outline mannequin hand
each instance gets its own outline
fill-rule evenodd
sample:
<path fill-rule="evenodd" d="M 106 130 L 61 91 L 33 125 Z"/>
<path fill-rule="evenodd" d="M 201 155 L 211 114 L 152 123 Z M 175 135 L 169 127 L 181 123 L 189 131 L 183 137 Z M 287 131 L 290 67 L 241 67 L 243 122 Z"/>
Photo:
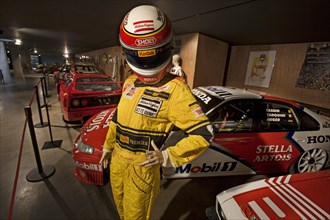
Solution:
<path fill-rule="evenodd" d="M 162 164 L 164 161 L 163 155 L 161 151 L 160 151 L 156 145 L 152 139 L 151 144 L 151 145 L 154 149 L 154 151 L 146 151 L 146 157 L 149 159 L 140 164 L 140 166 L 146 167 L 155 165 Z"/>
<path fill-rule="evenodd" d="M 102 157 L 101 158 L 99 162 L 99 164 L 103 166 L 103 167 L 105 170 L 108 166 L 111 155 L 111 152 L 103 151 Z"/>

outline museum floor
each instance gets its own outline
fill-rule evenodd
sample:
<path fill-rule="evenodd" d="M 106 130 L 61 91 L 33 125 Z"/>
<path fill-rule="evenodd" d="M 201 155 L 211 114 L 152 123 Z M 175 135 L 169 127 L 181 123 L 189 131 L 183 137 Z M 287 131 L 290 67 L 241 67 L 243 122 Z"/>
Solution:
<path fill-rule="evenodd" d="M 15 219 L 24 219 L 39 220 L 52 219 L 56 220 L 65 219 L 118 219 L 115 206 L 112 197 L 109 183 L 103 186 L 88 185 L 78 181 L 73 174 L 74 164 L 71 155 L 71 147 L 79 131 L 80 126 L 67 124 L 62 121 L 60 105 L 57 99 L 53 77 L 49 79 L 49 88 L 48 93 L 49 97 L 45 99 L 50 106 L 49 114 L 51 130 L 48 126 L 34 129 L 36 136 L 42 167 L 54 167 L 55 173 L 48 178 L 37 182 L 28 181 L 26 176 L 37 169 L 37 164 L 28 126 L 23 134 L 25 119 L 24 107 L 28 106 L 33 95 L 34 87 L 42 76 L 35 73 L 30 73 L 20 77 L 13 77 L 10 84 L 1 84 L 0 111 L 1 126 L 0 165 L 0 219 L 8 219 L 8 215 Z M 224 177 L 166 180 L 161 180 L 161 190 L 152 213 L 152 219 L 172 220 L 181 219 L 206 219 L 205 209 L 215 204 L 215 196 L 220 192 L 230 187 L 263 178 L 261 175 L 249 176 Z M 31 102 L 33 124 L 39 124 L 40 120 L 36 99 Z M 59 147 L 44 149 L 51 140 L 61 143 Z M 43 123 L 48 122 L 45 108 L 42 108 Z M 17 187 L 14 187 L 17 167 L 19 167 L 17 182 Z M 20 164 L 18 160 L 21 145 L 23 145 Z M 43 104 L 43 96 L 39 101 Z M 50 130 L 52 134 L 51 139 Z"/>

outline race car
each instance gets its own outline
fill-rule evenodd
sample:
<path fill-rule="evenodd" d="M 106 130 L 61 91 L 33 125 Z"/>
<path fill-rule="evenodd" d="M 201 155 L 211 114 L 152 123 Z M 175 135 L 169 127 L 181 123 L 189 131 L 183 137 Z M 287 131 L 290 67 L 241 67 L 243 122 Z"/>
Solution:
<path fill-rule="evenodd" d="M 295 102 L 266 95 L 243 89 L 215 86 L 192 88 L 193 93 L 204 112 L 210 119 L 215 133 L 213 141 L 205 152 L 194 160 L 177 168 L 162 168 L 162 174 L 164 178 L 183 178 L 236 175 L 257 174 L 301 173 L 321 170 L 330 166 L 329 158 L 330 150 L 330 118 L 316 113 Z M 76 164 L 75 175 L 82 181 L 94 184 L 103 184 L 104 171 L 98 163 L 102 153 L 102 147 L 108 128 L 109 123 L 115 108 L 100 112 L 84 124 L 73 148 L 73 158 Z M 163 145 L 161 149 L 171 146 L 186 136 L 185 132 L 174 127 L 173 130 Z"/>
<path fill-rule="evenodd" d="M 268 178 L 240 185 L 229 189 L 222 192 L 216 196 L 216 203 L 215 207 L 209 207 L 206 211 L 207 218 L 211 220 L 242 219 L 253 219 L 257 220 L 262 219 L 286 219 L 290 220 L 295 219 L 330 219 L 330 193 L 329 189 L 330 183 L 330 169 L 321 171 L 311 172 Z"/>
<path fill-rule="evenodd" d="M 59 89 L 61 84 L 65 82 L 68 78 L 75 74 L 102 74 L 94 65 L 88 64 L 65 64 L 56 71 L 55 71 L 53 75 L 56 85 L 57 93 L 59 93 Z"/>
<path fill-rule="evenodd" d="M 79 123 L 87 121 L 88 118 L 98 113 L 111 107 L 116 107 L 119 102 L 122 92 L 121 87 L 121 83 L 112 81 L 110 77 L 102 74 L 72 74 L 65 82 L 60 84 L 58 96 L 63 116 L 63 120 L 67 123 Z"/>
<path fill-rule="evenodd" d="M 102 153 L 103 148 L 102 148 L 108 129 L 108 127 L 116 109 L 115 107 L 103 111 L 92 117 L 82 126 L 80 133 L 76 138 L 75 142 L 73 146 L 72 155 L 75 162 L 76 167 L 74 172 L 77 179 L 81 181 L 86 183 L 98 185 L 102 185 L 107 182 L 108 172 L 109 170 L 103 168 L 99 163 Z"/>

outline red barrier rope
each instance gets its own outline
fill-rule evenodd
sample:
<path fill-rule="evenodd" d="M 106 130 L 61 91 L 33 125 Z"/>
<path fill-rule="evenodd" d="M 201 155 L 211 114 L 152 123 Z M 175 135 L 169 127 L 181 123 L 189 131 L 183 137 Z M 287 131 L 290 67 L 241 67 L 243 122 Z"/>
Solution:
<path fill-rule="evenodd" d="M 31 106 L 35 96 L 36 92 L 35 89 L 36 91 L 36 87 L 34 87 L 33 96 L 31 98 L 28 106 Z M 40 84 L 40 79 L 39 81 L 36 86 L 38 86 L 39 82 Z"/>
<path fill-rule="evenodd" d="M 12 215 L 13 211 L 15 198 L 17 186 L 18 179 L 19 173 L 19 169 L 21 161 L 22 152 L 23 148 L 23 145 L 25 134 L 27 122 L 27 118 L 26 117 L 24 124 L 24 126 L 21 141 L 19 152 L 18 160 L 17 164 L 15 177 L 14 184 L 14 185 L 11 198 L 10 207 L 9 211 L 8 220 L 10 220 L 12 219 Z"/>
<path fill-rule="evenodd" d="M 9 212 L 8 216 L 8 220 L 11 220 L 12 218 L 13 211 L 16 192 L 18 179 L 19 174 L 19 170 L 21 162 L 22 152 L 23 148 L 23 144 L 25 136 L 27 122 L 27 118 L 25 118 L 25 119 L 22 136 L 20 146 L 18 158 L 17 164 L 15 177 L 13 189 L 11 197 Z M 36 92 L 35 94 L 36 86 L 34 89 L 33 95 L 30 100 L 29 105 L 30 106 L 31 106 L 34 99 Z M 35 84 L 38 85 L 39 85 L 41 81 L 39 79 L 39 82 Z"/>

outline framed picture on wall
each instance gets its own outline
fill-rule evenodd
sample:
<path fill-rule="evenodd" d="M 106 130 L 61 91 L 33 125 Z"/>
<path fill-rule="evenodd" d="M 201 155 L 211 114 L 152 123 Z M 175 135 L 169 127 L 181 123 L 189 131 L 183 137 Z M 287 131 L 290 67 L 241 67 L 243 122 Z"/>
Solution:
<path fill-rule="evenodd" d="M 249 57 L 248 65 L 246 75 L 245 81 L 245 85 L 255 86 L 268 88 L 270 83 L 273 68 L 275 60 L 276 52 L 277 51 L 251 51 Z"/>
<path fill-rule="evenodd" d="M 321 90 L 330 92 L 330 42 L 321 42 L 317 43 L 313 43 L 309 44 L 305 57 L 305 59 L 301 69 L 299 77 L 296 83 L 296 87 L 302 88 L 313 89 Z"/>

